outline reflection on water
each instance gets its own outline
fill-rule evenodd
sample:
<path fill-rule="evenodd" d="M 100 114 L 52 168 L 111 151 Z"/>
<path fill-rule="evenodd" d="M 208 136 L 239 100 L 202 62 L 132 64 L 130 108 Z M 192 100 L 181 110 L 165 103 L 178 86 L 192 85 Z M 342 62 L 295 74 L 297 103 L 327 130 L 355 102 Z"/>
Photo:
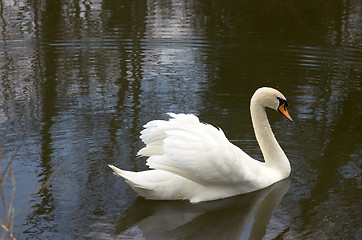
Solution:
<path fill-rule="evenodd" d="M 279 203 L 289 187 L 290 180 L 288 178 L 265 189 L 255 192 L 221 200 L 201 203 L 194 205 L 187 202 L 175 201 L 151 201 L 138 198 L 126 212 L 122 214 L 117 224 L 115 232 L 116 235 L 126 231 L 123 236 L 131 235 L 137 232 L 142 238 L 149 239 L 262 239 L 265 235 L 267 226 L 274 210 Z M 281 233 L 276 233 L 275 237 Z"/>
<path fill-rule="evenodd" d="M 0 1 L 0 136 L 4 151 L 17 153 L 13 163 L 17 184 L 17 207 L 56 171 L 55 177 L 26 219 L 22 228 L 24 238 L 55 239 L 90 237 L 95 228 L 106 238 L 111 238 L 119 212 L 126 208 L 135 200 L 136 194 L 121 180 L 113 177 L 106 164 L 113 164 L 125 169 L 137 171 L 146 169 L 144 160 L 134 157 L 142 145 L 138 137 L 143 124 L 152 119 L 166 118 L 165 112 L 185 112 L 198 114 L 201 120 L 221 127 L 229 138 L 252 156 L 262 158 L 255 141 L 248 112 L 250 97 L 255 89 L 261 86 L 272 86 L 280 89 L 288 99 L 294 123 L 290 124 L 273 112 L 268 113 L 276 136 L 291 161 L 292 171 L 290 188 L 274 211 L 265 230 L 266 238 L 271 238 L 289 228 L 284 237 L 288 239 L 323 238 L 360 239 L 362 234 L 360 215 L 361 168 L 361 76 L 362 68 L 361 23 L 362 9 L 359 1 L 239 1 L 189 1 L 185 0 L 157 1 L 108 0 L 80 1 Z M 18 226 L 30 202 L 15 219 Z M 256 215 L 244 231 L 251 236 L 250 224 L 257 222 Z M 222 226 L 228 221 L 221 217 L 215 225 Z M 219 217 L 230 211 L 226 208 L 215 214 Z M 179 209 L 172 203 L 166 212 Z M 185 203 L 185 212 L 195 209 Z M 142 227 L 150 227 L 144 221 Z M 234 229 L 242 229 L 241 223 Z M 4 215 L 0 207 L 0 217 Z"/>

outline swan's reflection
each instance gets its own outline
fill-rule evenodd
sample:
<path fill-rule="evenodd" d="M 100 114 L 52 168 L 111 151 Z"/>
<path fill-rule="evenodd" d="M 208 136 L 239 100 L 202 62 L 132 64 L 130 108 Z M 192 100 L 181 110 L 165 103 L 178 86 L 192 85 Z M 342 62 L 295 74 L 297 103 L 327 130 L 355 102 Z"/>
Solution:
<path fill-rule="evenodd" d="M 289 187 L 290 180 L 288 178 L 269 187 L 252 193 L 237 196 L 221 200 L 200 203 L 194 205 L 185 201 L 154 201 L 137 198 L 135 201 L 125 213 L 121 215 L 115 230 L 115 234 L 118 235 L 127 230 L 137 227 L 137 231 L 142 231 L 142 235 L 147 239 L 239 239 L 243 238 L 252 239 L 262 239 L 265 234 L 267 226 L 274 210 L 279 203 Z"/>

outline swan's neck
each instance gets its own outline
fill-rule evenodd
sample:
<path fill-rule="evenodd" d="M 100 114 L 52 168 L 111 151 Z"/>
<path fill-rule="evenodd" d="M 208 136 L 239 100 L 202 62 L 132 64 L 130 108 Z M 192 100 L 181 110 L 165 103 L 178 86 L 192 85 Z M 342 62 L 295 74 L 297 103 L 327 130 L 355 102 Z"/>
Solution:
<path fill-rule="evenodd" d="M 290 170 L 290 166 L 289 161 L 287 157 L 282 149 L 278 143 L 273 133 L 266 114 L 265 107 L 259 104 L 251 103 L 250 109 L 251 111 L 251 115 L 253 126 L 255 132 L 256 138 L 263 154 L 266 166 L 272 168 L 276 170 L 284 175 L 285 174 L 289 177 Z"/>

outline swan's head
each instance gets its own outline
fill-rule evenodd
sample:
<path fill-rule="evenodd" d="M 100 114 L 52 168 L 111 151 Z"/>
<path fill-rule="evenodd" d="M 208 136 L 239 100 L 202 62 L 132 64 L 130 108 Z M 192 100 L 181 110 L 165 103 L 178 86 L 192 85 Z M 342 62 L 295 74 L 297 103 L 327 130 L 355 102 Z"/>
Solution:
<path fill-rule="evenodd" d="M 288 103 L 284 95 L 277 90 L 269 87 L 263 87 L 258 89 L 257 89 L 253 96 L 251 100 L 251 105 L 256 104 L 273 109 L 283 114 L 288 120 L 292 121 L 292 119 L 289 114 L 287 110 Z"/>

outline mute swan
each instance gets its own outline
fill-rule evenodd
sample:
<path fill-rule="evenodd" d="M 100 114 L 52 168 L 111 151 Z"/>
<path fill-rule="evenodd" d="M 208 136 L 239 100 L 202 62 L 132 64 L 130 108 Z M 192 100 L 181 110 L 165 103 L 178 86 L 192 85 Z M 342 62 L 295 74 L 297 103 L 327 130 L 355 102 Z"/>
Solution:
<path fill-rule="evenodd" d="M 148 156 L 147 164 L 152 170 L 134 172 L 122 170 L 110 164 L 109 166 L 115 174 L 121 177 L 137 192 L 142 196 L 149 199 L 166 200 L 188 200 L 193 203 L 220 199 L 261 189 L 288 177 L 291 171 L 289 161 L 275 138 L 268 121 L 265 109 L 267 107 L 278 111 L 291 121 L 292 120 L 286 109 L 288 105 L 286 98 L 278 91 L 272 88 L 265 87 L 257 89 L 251 99 L 250 107 L 252 122 L 256 137 L 264 157 L 264 163 L 252 158 L 239 148 L 228 141 L 222 130 L 200 122 L 196 116 L 191 114 L 179 114 L 169 113 L 171 120 L 152 120 L 145 125 L 140 137 L 146 146 L 138 152 L 138 156 Z"/>

